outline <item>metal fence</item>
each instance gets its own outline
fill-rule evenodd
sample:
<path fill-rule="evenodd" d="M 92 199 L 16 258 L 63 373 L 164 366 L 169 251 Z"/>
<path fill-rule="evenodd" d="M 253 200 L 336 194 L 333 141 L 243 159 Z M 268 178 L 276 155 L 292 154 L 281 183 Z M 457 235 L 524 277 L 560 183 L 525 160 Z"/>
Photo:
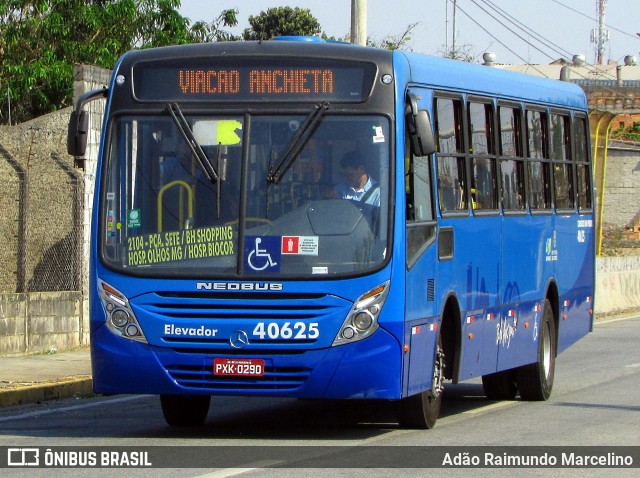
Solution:
<path fill-rule="evenodd" d="M 83 191 L 83 174 L 72 166 L 72 158 L 52 151 L 47 141 L 47 134 L 35 129 L 31 129 L 20 138 L 13 138 L 10 151 L 4 144 L 5 138 L 0 136 L 0 293 L 59 291 L 78 291 L 82 289 Z"/>

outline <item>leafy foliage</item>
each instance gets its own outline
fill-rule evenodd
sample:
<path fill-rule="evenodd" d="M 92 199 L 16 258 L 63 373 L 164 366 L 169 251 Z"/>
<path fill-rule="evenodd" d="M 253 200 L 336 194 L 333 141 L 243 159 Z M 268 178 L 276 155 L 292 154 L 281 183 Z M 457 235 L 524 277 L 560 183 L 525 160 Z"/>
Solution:
<path fill-rule="evenodd" d="M 631 126 L 623 127 L 619 128 L 611 133 L 611 138 L 620 140 L 625 141 L 640 142 L 640 122 L 634 122 Z"/>
<path fill-rule="evenodd" d="M 245 29 L 243 33 L 244 40 L 268 40 L 278 36 L 310 36 L 319 34 L 321 30 L 319 22 L 311 13 L 309 9 L 285 7 L 279 7 L 275 8 L 270 8 L 256 16 L 250 16 L 248 20 L 251 28 Z"/>
<path fill-rule="evenodd" d="M 468 44 L 462 44 L 464 45 L 459 45 L 454 48 L 452 46 L 446 47 L 438 52 L 442 57 L 466 62 L 473 63 L 478 61 L 478 56 L 472 50 L 472 45 Z"/>
<path fill-rule="evenodd" d="M 235 38 L 221 28 L 236 26 L 236 10 L 226 10 L 209 23 L 197 22 L 192 25 L 189 19 L 179 15 L 180 0 L 0 0 L 0 122 L 8 122 L 8 96 L 11 100 L 11 114 L 13 122 L 21 122 L 69 105 L 72 99 L 72 75 L 74 63 L 85 63 L 111 69 L 122 54 L 131 49 L 197 42 L 206 42 Z"/>
<path fill-rule="evenodd" d="M 389 35 L 379 40 L 371 38 L 367 38 L 367 45 L 369 46 L 391 50 L 411 50 L 410 44 L 412 39 L 412 32 L 418 24 L 418 22 L 408 25 L 402 33 L 398 35 Z"/>

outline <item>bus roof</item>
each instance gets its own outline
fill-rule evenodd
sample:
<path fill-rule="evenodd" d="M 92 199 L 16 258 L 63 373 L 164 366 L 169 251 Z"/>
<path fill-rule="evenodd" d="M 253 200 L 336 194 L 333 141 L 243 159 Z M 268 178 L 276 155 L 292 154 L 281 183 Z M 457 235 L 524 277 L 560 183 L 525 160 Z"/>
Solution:
<path fill-rule="evenodd" d="M 460 91 L 472 94 L 497 96 L 506 99 L 574 108 L 587 111 L 586 96 L 580 86 L 567 82 L 547 79 L 486 66 L 397 50 L 391 51 L 342 43 L 323 41 L 304 41 L 306 38 L 288 37 L 277 41 L 223 42 L 182 45 L 131 51 L 122 56 L 115 70 L 128 67 L 137 62 L 210 57 L 230 58 L 236 56 L 306 57 L 311 58 L 315 56 L 335 59 L 371 61 L 389 65 L 392 57 L 397 68 L 408 69 L 409 74 L 401 75 L 409 84 L 418 84 L 445 91 Z"/>
<path fill-rule="evenodd" d="M 461 91 L 473 94 L 497 96 L 506 99 L 535 103 L 554 104 L 559 106 L 576 108 L 587 111 L 587 103 L 584 91 L 578 86 L 572 83 L 533 76 L 481 65 L 424 55 L 396 51 L 395 62 L 399 61 L 402 56 L 406 61 L 410 70 L 410 82 L 446 91 Z"/>
<path fill-rule="evenodd" d="M 304 41 L 302 37 L 296 40 L 288 37 L 284 37 L 279 40 L 261 41 L 220 42 L 169 46 L 139 50 L 133 50 L 124 54 L 120 61 L 131 62 L 182 58 L 248 56 L 257 56 L 261 55 L 281 57 L 285 56 L 300 57 L 319 57 L 357 59 L 372 61 L 383 59 L 390 61 L 391 53 L 390 51 L 336 42 L 316 41 Z"/>

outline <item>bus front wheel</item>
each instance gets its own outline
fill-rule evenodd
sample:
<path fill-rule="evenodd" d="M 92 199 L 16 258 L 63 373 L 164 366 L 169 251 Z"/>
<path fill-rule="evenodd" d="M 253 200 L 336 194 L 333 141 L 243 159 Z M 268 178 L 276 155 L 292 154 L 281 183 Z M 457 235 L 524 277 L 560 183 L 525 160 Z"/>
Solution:
<path fill-rule="evenodd" d="M 523 366 L 517 369 L 517 380 L 521 398 L 530 401 L 543 401 L 548 399 L 553 388 L 556 350 L 555 322 L 550 302 L 546 299 L 544 307 L 539 331 L 537 360 L 535 363 Z"/>
<path fill-rule="evenodd" d="M 396 409 L 399 423 L 401 427 L 408 428 L 429 429 L 434 427 L 439 414 L 442 400 L 445 362 L 445 357 L 440 334 L 438 334 L 435 356 L 431 390 L 419 393 L 415 395 L 399 400 L 396 404 Z"/>
<path fill-rule="evenodd" d="M 163 414 L 166 421 L 169 425 L 174 427 L 193 426 L 201 425 L 206 419 L 210 404 L 210 396 L 204 395 L 161 395 L 160 398 Z"/>

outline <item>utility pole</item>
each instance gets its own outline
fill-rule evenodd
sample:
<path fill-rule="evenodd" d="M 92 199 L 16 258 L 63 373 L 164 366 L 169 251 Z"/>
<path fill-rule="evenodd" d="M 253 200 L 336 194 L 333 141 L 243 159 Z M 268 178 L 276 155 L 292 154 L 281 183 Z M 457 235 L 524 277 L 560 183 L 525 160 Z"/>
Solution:
<path fill-rule="evenodd" d="M 352 0 L 351 5 L 351 44 L 357 44 L 366 46 L 367 42 L 367 0 Z"/>
<path fill-rule="evenodd" d="M 451 53 L 452 53 L 451 57 L 453 58 L 457 57 L 456 48 L 456 24 L 457 4 L 457 0 L 453 0 L 453 5 L 452 28 L 452 44 Z"/>

